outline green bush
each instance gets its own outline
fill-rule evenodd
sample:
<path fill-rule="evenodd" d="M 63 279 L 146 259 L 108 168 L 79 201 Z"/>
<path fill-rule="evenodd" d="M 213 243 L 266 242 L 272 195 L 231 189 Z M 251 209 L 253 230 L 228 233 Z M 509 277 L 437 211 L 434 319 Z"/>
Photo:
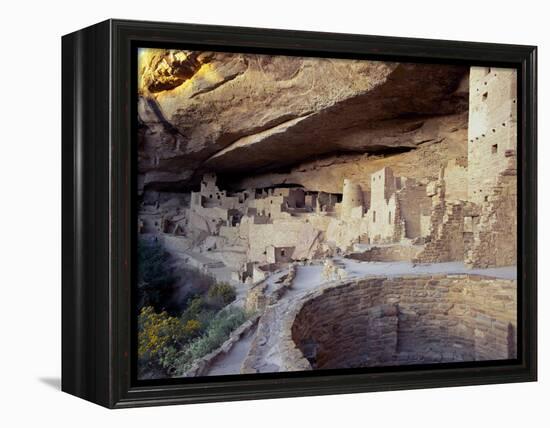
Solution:
<path fill-rule="evenodd" d="M 201 336 L 189 342 L 178 354 L 168 366 L 169 372 L 176 376 L 181 376 L 192 366 L 193 362 L 211 352 L 223 344 L 229 337 L 232 331 L 245 322 L 248 317 L 247 313 L 241 308 L 226 308 L 218 313 L 211 321 L 205 333 Z"/>
<path fill-rule="evenodd" d="M 236 296 L 236 292 L 234 287 L 227 283 L 218 283 L 209 288 L 207 296 L 209 304 L 214 307 L 221 308 L 227 305 L 235 300 Z"/>
<path fill-rule="evenodd" d="M 200 313 L 206 309 L 206 303 L 201 296 L 196 296 L 188 300 L 189 304 L 181 316 L 182 323 L 192 319 L 197 319 Z"/>

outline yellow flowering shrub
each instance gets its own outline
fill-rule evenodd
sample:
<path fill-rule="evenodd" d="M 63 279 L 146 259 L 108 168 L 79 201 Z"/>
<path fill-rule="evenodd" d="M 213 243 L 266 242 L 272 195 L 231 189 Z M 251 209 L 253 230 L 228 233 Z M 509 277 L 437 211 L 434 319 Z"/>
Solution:
<path fill-rule="evenodd" d="M 193 319 L 191 319 L 186 322 L 183 329 L 184 329 L 184 333 L 189 336 L 195 336 L 199 333 L 200 333 L 202 327 L 200 321 Z"/>
<path fill-rule="evenodd" d="M 179 319 L 169 316 L 166 312 L 156 313 L 151 306 L 142 307 L 139 318 L 138 354 L 140 358 L 147 357 L 156 357 L 169 346 L 174 346 L 186 335 L 185 331 L 187 324 L 183 329 Z M 193 328 L 194 324 L 189 327 Z"/>

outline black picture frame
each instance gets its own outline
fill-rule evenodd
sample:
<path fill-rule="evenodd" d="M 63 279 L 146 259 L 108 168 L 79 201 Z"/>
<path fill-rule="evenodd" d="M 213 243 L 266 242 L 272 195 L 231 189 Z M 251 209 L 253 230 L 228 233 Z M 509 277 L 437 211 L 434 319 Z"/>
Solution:
<path fill-rule="evenodd" d="M 316 395 L 501 383 L 537 381 L 537 186 L 536 47 L 528 46 L 279 30 L 118 20 L 108 20 L 62 37 L 62 390 L 95 403 L 111 408 Z M 170 381 L 137 383 L 134 374 L 133 330 L 132 279 L 135 245 L 133 232 L 135 169 L 132 147 L 135 111 L 133 101 L 135 65 L 131 55 L 137 44 L 152 46 L 159 43 L 166 47 L 183 45 L 210 49 L 296 55 L 496 66 L 517 68 L 518 75 L 518 359 L 472 365 L 464 364 L 348 372 L 322 371 L 309 375 L 302 372 L 277 374 L 273 376 L 243 375 L 202 378 L 192 382 Z"/>

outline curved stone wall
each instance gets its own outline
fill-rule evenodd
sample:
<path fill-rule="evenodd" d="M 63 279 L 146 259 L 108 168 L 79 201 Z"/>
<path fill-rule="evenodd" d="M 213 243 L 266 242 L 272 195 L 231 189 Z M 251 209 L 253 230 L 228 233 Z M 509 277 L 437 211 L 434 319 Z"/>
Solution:
<path fill-rule="evenodd" d="M 342 203 L 341 213 L 343 217 L 350 217 L 354 208 L 363 206 L 363 193 L 360 185 L 348 179 L 344 179 Z"/>
<path fill-rule="evenodd" d="M 288 353 L 293 361 L 286 360 L 288 370 L 294 365 L 304 367 L 304 356 L 312 368 L 341 368 L 448 362 L 491 360 L 516 358 L 516 281 L 470 275 L 439 275 L 435 276 L 379 277 L 349 281 L 324 288 L 303 301 L 292 313 L 293 319 L 291 331 L 287 332 L 299 352 Z"/>

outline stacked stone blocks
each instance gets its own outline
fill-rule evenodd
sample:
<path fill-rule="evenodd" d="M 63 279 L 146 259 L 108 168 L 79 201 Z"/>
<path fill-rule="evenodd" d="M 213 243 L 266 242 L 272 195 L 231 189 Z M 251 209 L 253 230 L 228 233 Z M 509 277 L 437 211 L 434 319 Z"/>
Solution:
<path fill-rule="evenodd" d="M 313 368 L 340 368 L 447 362 L 511 359 L 516 357 L 515 333 L 516 329 L 516 288 L 515 281 L 469 275 L 436 275 L 431 277 L 411 276 L 395 278 L 372 278 L 333 284 L 304 302 L 294 313 L 291 334 L 296 347 L 308 351 L 303 354 Z"/>

